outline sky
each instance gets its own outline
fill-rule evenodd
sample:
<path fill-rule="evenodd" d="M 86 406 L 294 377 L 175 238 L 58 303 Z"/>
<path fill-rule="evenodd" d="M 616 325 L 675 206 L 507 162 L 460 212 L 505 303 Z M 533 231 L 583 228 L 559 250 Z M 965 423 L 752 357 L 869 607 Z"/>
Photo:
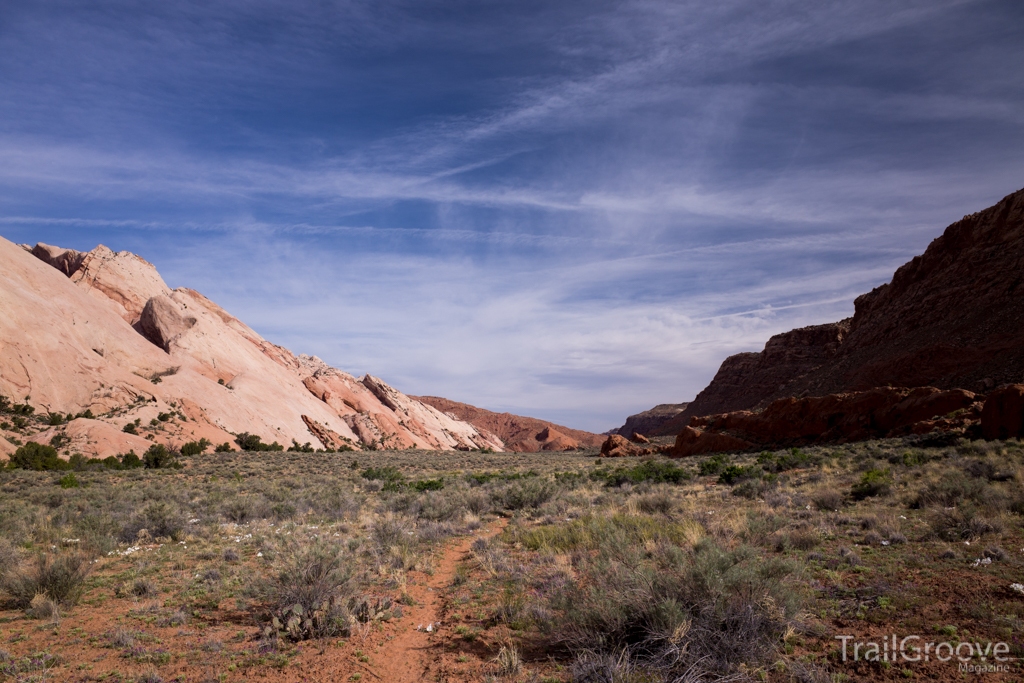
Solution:
<path fill-rule="evenodd" d="M 694 398 L 729 354 L 760 350 L 771 334 L 852 316 L 854 297 L 883 283 L 951 223 L 1024 186 L 1024 5 L 1017 0 L 695 1 L 175 0 L 6 0 L 0 4 L 0 235 L 14 242 L 133 251 L 155 264 L 170 286 L 198 289 L 272 341 L 359 375 L 368 372 L 413 395 L 435 395 L 600 432 L 617 426 L 632 412 Z"/>

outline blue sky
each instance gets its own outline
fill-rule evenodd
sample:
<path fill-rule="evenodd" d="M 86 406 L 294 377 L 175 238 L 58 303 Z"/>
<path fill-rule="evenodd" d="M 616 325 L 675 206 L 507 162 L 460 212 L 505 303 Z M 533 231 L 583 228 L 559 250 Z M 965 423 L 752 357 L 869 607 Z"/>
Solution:
<path fill-rule="evenodd" d="M 813 1 L 433 2 L 259 0 L 176 2 L 6 0 L 0 7 L 0 235 L 17 242 L 133 250 L 156 264 L 170 285 L 199 289 L 272 340 L 357 374 L 370 371 L 408 393 L 437 395 L 602 432 L 655 403 L 689 400 L 708 383 L 725 355 L 760 348 L 772 333 L 850 316 L 854 296 L 880 284 L 952 222 L 1024 186 L 1024 4 L 1012 1 Z"/>

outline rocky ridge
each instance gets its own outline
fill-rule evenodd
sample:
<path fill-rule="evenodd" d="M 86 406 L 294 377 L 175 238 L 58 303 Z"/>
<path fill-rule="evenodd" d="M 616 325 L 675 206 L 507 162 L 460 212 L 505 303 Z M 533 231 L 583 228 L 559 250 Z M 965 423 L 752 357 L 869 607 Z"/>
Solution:
<path fill-rule="evenodd" d="M 839 322 L 798 329 L 772 337 L 762 352 L 738 354 L 725 359 L 712 382 L 678 415 L 651 433 L 675 436 L 690 424 L 691 418 L 747 410 L 760 411 L 779 399 L 790 397 L 820 397 L 865 391 L 878 387 L 931 387 L 944 390 L 963 388 L 982 393 L 1024 379 L 1024 227 L 1024 190 L 1017 191 L 989 208 L 954 222 L 919 255 L 898 269 L 891 281 L 855 299 L 855 316 Z"/>
<path fill-rule="evenodd" d="M 660 404 L 649 410 L 629 416 L 621 427 L 610 431 L 609 434 L 615 434 L 622 435 L 628 438 L 635 433 L 644 435 L 653 434 L 662 434 L 661 427 L 688 408 L 689 403 L 679 404 Z"/>
<path fill-rule="evenodd" d="M 413 397 L 422 403 L 433 407 L 450 416 L 469 423 L 482 432 L 493 434 L 503 442 L 507 450 L 519 452 L 560 451 L 574 450 L 581 447 L 595 447 L 602 444 L 603 436 L 558 425 L 538 419 L 505 413 L 498 413 L 444 398 L 429 396 Z"/>
<path fill-rule="evenodd" d="M 153 442 L 176 446 L 203 438 L 213 443 L 232 442 L 235 433 L 257 434 L 265 443 L 304 444 L 323 449 L 403 448 L 504 450 L 500 439 L 407 396 L 371 375 L 358 379 L 311 356 L 298 356 L 268 341 L 198 292 L 186 288 L 170 289 L 150 262 L 128 252 L 114 252 L 102 245 L 86 253 L 39 244 L 31 248 L 0 240 L 0 394 L 32 407 L 37 415 L 79 415 L 65 424 L 55 424 L 30 438 L 41 442 L 59 435 L 63 451 L 101 457 L 130 450 L 145 451 Z M 15 419 L 1 416 L 0 454 L 9 454 L 39 422 L 19 427 Z"/>

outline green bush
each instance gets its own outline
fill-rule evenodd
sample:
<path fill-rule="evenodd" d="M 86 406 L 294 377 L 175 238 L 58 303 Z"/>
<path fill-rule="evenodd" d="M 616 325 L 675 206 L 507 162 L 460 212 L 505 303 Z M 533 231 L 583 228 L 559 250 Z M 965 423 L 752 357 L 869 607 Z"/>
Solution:
<path fill-rule="evenodd" d="M 231 452 L 234 450 L 231 446 L 229 442 L 225 442 L 220 444 L 215 447 L 215 453 L 220 453 Z"/>
<path fill-rule="evenodd" d="M 53 447 L 31 441 L 19 448 L 11 457 L 7 467 L 14 469 L 23 469 L 39 471 L 62 470 L 67 470 L 71 467 L 69 463 L 59 458 L 57 452 Z"/>
<path fill-rule="evenodd" d="M 212 443 L 203 437 L 197 442 L 188 442 L 181 447 L 181 452 L 182 456 L 193 456 L 202 454 Z"/>
<path fill-rule="evenodd" d="M 288 448 L 288 452 L 295 452 L 310 453 L 315 452 L 315 449 L 311 446 L 310 442 L 306 442 L 300 446 L 297 441 L 293 439 L 292 441 L 292 445 Z"/>
<path fill-rule="evenodd" d="M 144 466 L 143 461 L 134 452 L 134 450 L 130 450 L 129 453 L 122 455 L 120 459 L 121 469 L 127 469 L 140 468 Z"/>
<path fill-rule="evenodd" d="M 648 460 L 632 467 L 619 467 L 614 470 L 596 469 L 591 476 L 594 480 L 605 481 L 607 486 L 618 486 L 626 483 L 637 484 L 644 482 L 678 484 L 689 480 L 693 477 L 687 470 L 668 461 L 662 461 Z"/>
<path fill-rule="evenodd" d="M 59 484 L 62 489 L 78 488 L 80 484 L 73 472 L 65 475 L 59 480 Z"/>
<path fill-rule="evenodd" d="M 428 480 L 423 480 L 410 483 L 410 488 L 420 492 L 440 490 L 444 488 L 444 481 L 441 479 L 432 479 Z"/>
<path fill-rule="evenodd" d="M 819 456 L 813 456 L 797 448 L 792 448 L 788 451 L 774 453 L 767 451 L 761 453 L 757 458 L 757 462 L 764 470 L 777 473 L 793 469 L 808 467 L 820 464 L 823 459 Z"/>
<path fill-rule="evenodd" d="M 275 441 L 271 444 L 267 444 L 263 443 L 258 435 L 252 434 L 245 432 L 236 436 L 235 441 L 242 451 L 253 452 L 276 451 L 284 451 L 283 447 Z"/>
<path fill-rule="evenodd" d="M 122 430 L 125 433 L 136 435 L 137 433 L 136 425 L 132 422 L 125 424 Z"/>
<path fill-rule="evenodd" d="M 361 474 L 362 478 L 369 480 L 378 480 L 388 482 L 398 482 L 404 480 L 404 475 L 396 468 L 392 466 L 383 466 L 381 467 L 371 467 L 364 470 Z"/>
<path fill-rule="evenodd" d="M 869 497 L 874 497 L 887 494 L 891 488 L 892 482 L 892 477 L 889 469 L 871 469 L 864 473 L 860 481 L 853 485 L 851 489 L 852 497 L 856 500 L 862 500 Z"/>
<path fill-rule="evenodd" d="M 180 468 L 181 464 L 177 460 L 174 455 L 163 444 L 153 444 L 144 455 L 142 459 L 145 468 L 150 469 L 176 468 Z"/>
<path fill-rule="evenodd" d="M 699 468 L 699 472 L 701 476 L 711 476 L 719 474 L 723 471 L 728 464 L 728 457 L 724 454 L 716 454 L 700 463 Z"/>
<path fill-rule="evenodd" d="M 8 412 L 12 413 L 12 414 L 24 417 L 28 417 L 34 414 L 35 410 L 31 405 L 25 404 L 13 404 L 10 408 Z"/>
<path fill-rule="evenodd" d="M 749 466 L 729 465 L 722 470 L 719 479 L 719 483 L 728 485 L 732 485 L 742 481 L 756 479 L 761 476 L 761 470 L 755 466 Z"/>

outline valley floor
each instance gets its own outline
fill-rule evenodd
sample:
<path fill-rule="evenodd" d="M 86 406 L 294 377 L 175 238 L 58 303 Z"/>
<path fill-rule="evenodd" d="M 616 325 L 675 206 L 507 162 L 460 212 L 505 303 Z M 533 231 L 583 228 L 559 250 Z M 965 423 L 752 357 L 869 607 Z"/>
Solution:
<path fill-rule="evenodd" d="M 927 446 L 921 440 L 886 441 L 675 461 L 597 458 L 595 452 L 527 454 L 402 451 L 359 453 L 221 453 L 185 457 L 183 469 L 60 472 L 0 471 L 0 681 L 437 681 L 960 680 L 982 667 L 986 681 L 1020 680 L 1024 634 L 1024 444 L 1014 441 Z M 915 644 L 929 652 L 913 661 Z"/>

